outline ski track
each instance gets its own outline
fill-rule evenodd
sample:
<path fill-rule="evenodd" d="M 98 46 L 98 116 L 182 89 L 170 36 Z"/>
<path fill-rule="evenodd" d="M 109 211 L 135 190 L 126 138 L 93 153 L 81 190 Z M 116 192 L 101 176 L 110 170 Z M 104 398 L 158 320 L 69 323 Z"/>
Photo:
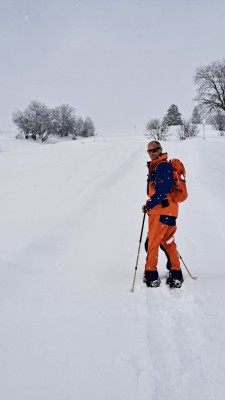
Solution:
<path fill-rule="evenodd" d="M 206 400 L 216 400 L 210 379 L 210 370 L 207 369 L 204 357 L 205 345 L 203 338 L 202 326 L 199 322 L 199 313 L 206 298 L 188 292 L 188 288 L 184 287 L 179 290 L 170 290 L 166 284 L 165 279 L 162 279 L 161 287 L 155 289 L 150 289 L 141 284 L 137 285 L 136 290 L 136 296 L 138 296 L 138 303 L 136 306 L 135 314 L 131 309 L 130 311 L 137 326 L 137 331 L 142 331 L 142 339 L 143 345 L 141 353 L 143 368 L 142 374 L 137 374 L 139 392 L 138 400 L 152 399 L 157 400 L 163 400 L 167 399 L 176 400 L 185 400 L 203 398 Z M 191 287 L 194 289 L 195 284 L 193 281 Z"/>
<path fill-rule="evenodd" d="M 189 178 L 190 198 L 189 204 L 192 210 L 193 219 L 189 217 L 188 210 L 184 207 L 183 214 L 186 218 L 182 226 L 178 228 L 178 237 L 180 241 L 189 242 L 190 248 L 189 258 L 196 262 L 190 266 L 192 274 L 200 275 L 197 281 L 191 279 L 182 265 L 185 280 L 182 288 L 172 290 L 167 287 L 165 277 L 160 273 L 162 281 L 160 288 L 147 288 L 141 283 L 137 283 L 142 279 L 141 274 L 137 275 L 137 282 L 134 295 L 137 301 L 136 308 L 132 301 L 130 312 L 136 325 L 136 331 L 141 331 L 141 335 L 143 344 L 138 356 L 142 358 L 142 363 L 145 367 L 142 373 L 137 374 L 139 393 L 138 400 L 152 399 L 157 400 L 187 400 L 191 399 L 224 400 L 224 382 L 220 372 L 215 373 L 213 366 L 218 365 L 224 366 L 224 358 L 223 353 L 219 354 L 215 343 L 217 332 L 221 330 L 220 322 L 222 317 L 215 296 L 208 286 L 204 291 L 197 285 L 202 278 L 201 273 L 205 273 L 205 267 L 202 263 L 202 258 L 205 251 L 204 237 L 206 233 L 201 225 L 203 214 L 207 219 L 209 226 L 213 226 L 215 230 L 207 231 L 207 236 L 212 238 L 210 243 L 214 244 L 214 237 L 217 236 L 217 244 L 218 248 L 223 248 L 223 225 L 221 219 L 216 226 L 214 215 L 209 209 L 209 204 L 216 202 L 218 208 L 222 209 L 222 199 L 214 196 L 215 191 L 208 192 L 208 180 L 201 165 L 205 164 L 206 154 L 193 156 L 195 143 L 189 146 L 194 148 L 183 162 L 190 170 Z M 194 219 L 199 228 L 193 238 L 187 235 L 192 229 Z M 218 250 L 212 248 L 208 256 L 209 271 L 213 261 L 213 252 Z M 212 171 L 212 178 L 210 182 L 214 182 L 215 188 L 217 184 Z M 224 349 L 224 340 L 220 339 L 220 347 Z M 209 198 L 209 203 L 204 200 L 200 204 L 199 199 Z M 199 165 L 202 175 L 196 176 Z M 196 254 L 196 240 L 198 244 L 198 253 Z M 196 199 L 192 195 L 192 191 L 196 194 Z M 196 268 L 199 261 L 199 269 Z M 185 260 L 189 259 L 184 255 Z M 148 390 L 148 397 L 145 395 Z M 208 323 L 212 320 L 212 324 Z"/>

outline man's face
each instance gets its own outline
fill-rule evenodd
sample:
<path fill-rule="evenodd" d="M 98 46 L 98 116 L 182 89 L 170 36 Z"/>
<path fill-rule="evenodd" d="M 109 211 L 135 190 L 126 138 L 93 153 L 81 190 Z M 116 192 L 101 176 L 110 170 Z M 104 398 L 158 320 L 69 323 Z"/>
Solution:
<path fill-rule="evenodd" d="M 158 157 L 161 153 L 162 152 L 162 148 L 156 145 L 156 144 L 151 143 L 147 145 L 149 146 L 148 147 L 147 151 L 151 160 L 153 160 L 157 158 L 158 158 Z"/>

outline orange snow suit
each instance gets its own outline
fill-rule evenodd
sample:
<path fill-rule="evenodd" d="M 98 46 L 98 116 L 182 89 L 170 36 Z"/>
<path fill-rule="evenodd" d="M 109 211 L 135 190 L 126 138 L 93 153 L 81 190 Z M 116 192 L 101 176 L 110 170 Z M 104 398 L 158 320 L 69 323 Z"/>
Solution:
<path fill-rule="evenodd" d="M 158 158 L 148 163 L 149 170 L 148 181 L 148 187 L 147 191 L 150 198 L 146 203 L 149 209 L 147 213 L 149 217 L 148 236 L 148 248 L 145 269 L 147 271 L 153 271 L 157 270 L 158 256 L 159 245 L 166 254 L 171 270 L 180 270 L 180 264 L 175 242 L 174 239 L 174 235 L 176 231 L 176 218 L 178 215 L 178 204 L 173 201 L 170 193 L 173 183 L 173 170 L 171 165 L 167 161 L 167 154 L 163 154 Z"/>

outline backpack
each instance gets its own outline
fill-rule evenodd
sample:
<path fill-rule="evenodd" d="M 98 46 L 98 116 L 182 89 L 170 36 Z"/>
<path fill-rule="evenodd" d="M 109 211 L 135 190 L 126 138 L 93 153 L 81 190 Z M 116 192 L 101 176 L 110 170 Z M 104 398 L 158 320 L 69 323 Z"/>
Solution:
<path fill-rule="evenodd" d="M 171 192 L 170 193 L 174 202 L 180 203 L 186 200 L 188 196 L 186 182 L 186 173 L 185 168 L 181 161 L 178 159 L 173 159 L 169 161 L 173 168 L 174 184 Z"/>

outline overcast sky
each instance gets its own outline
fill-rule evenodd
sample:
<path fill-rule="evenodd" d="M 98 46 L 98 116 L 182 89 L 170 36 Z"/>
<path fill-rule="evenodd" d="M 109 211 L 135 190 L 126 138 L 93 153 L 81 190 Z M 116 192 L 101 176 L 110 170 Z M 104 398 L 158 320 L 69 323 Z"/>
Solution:
<path fill-rule="evenodd" d="M 171 104 L 176 104 L 184 118 L 189 117 L 192 113 L 195 90 L 193 82 L 193 75 L 197 67 L 225 57 L 225 0 L 43 0 L 0 0 L 0 129 L 12 130 L 11 113 L 17 109 L 23 110 L 33 99 L 38 100 L 51 107 L 66 103 L 74 107 L 77 113 L 83 117 L 90 116 L 96 124 L 97 131 L 101 134 L 112 132 L 130 133 L 142 132 L 148 119 L 157 117 L 162 118 Z"/>

